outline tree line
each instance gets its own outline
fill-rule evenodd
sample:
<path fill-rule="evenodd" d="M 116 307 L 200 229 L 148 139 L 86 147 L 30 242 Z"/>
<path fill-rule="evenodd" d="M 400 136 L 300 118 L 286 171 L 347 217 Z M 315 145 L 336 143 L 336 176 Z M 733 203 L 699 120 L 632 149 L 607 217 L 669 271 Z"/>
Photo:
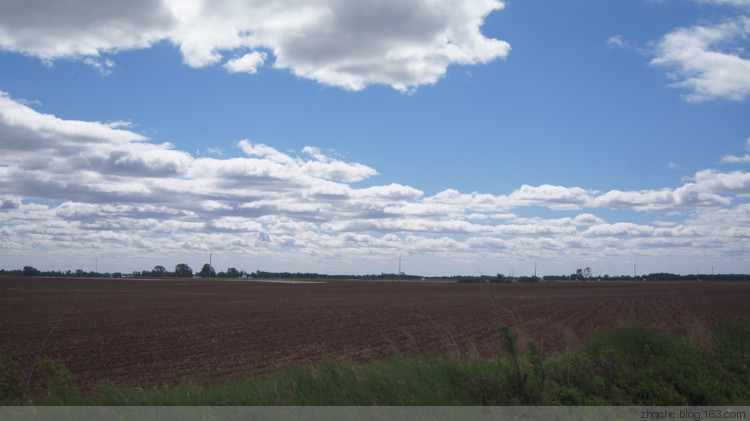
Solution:
<path fill-rule="evenodd" d="M 171 277 L 234 278 L 279 279 L 347 279 L 370 280 L 386 279 L 415 280 L 426 279 L 421 276 L 404 274 L 388 273 L 360 275 L 333 275 L 310 272 L 272 272 L 259 270 L 249 273 L 231 266 L 225 271 L 216 272 L 214 268 L 207 263 L 202 266 L 201 270 L 196 272 L 186 263 L 178 263 L 172 272 L 162 265 L 158 265 L 149 270 L 136 271 L 131 273 L 86 271 L 81 269 L 62 271 L 41 271 L 31 266 L 25 266 L 21 269 L 11 270 L 0 269 L 0 276 L 26 276 L 96 278 L 167 278 Z M 593 277 L 590 268 L 584 268 L 568 275 L 524 276 L 513 277 L 500 274 L 493 276 L 486 275 L 476 276 L 452 276 L 430 277 L 431 280 L 444 280 L 465 283 L 510 283 L 515 282 L 530 283 L 544 281 L 548 282 L 559 281 L 649 281 L 653 282 L 686 281 L 715 281 L 719 282 L 750 281 L 750 274 L 700 274 L 682 275 L 670 273 L 655 273 L 636 276 L 628 275 L 613 276 L 607 275 Z"/>
<path fill-rule="evenodd" d="M 549 276 L 544 276 L 542 279 L 546 281 L 562 281 L 569 280 L 592 281 L 641 281 L 660 282 L 713 281 L 721 282 L 750 281 L 750 274 L 696 274 L 684 275 L 669 273 L 655 273 L 640 275 L 628 275 L 612 276 L 608 275 L 596 276 L 592 276 L 590 272 L 582 271 L 579 269 L 577 272 L 569 275 Z"/>
<path fill-rule="evenodd" d="M 32 276 L 55 277 L 77 277 L 90 278 L 94 277 L 117 278 L 175 277 L 192 277 L 196 276 L 203 277 L 239 278 L 247 275 L 245 271 L 240 271 L 233 267 L 228 268 L 226 271 L 218 272 L 208 264 L 204 264 L 201 270 L 194 273 L 193 269 L 187 263 L 178 263 L 172 272 L 163 266 L 158 265 L 149 270 L 135 271 L 131 273 L 86 271 L 81 269 L 62 271 L 41 271 L 32 266 L 25 266 L 19 270 L 10 270 L 0 269 L 0 276 Z"/>

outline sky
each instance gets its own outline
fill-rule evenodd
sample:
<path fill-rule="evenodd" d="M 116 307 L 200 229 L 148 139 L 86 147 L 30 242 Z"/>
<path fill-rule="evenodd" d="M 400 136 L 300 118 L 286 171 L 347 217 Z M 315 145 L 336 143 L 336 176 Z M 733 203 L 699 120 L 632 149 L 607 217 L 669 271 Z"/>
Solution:
<path fill-rule="evenodd" d="M 126 273 L 186 262 L 196 271 L 211 258 L 214 268 L 340 274 L 396 273 L 423 275 L 559 275 L 590 267 L 593 274 L 697 273 L 750 273 L 750 0 L 507 0 L 128 0 L 0 0 L 0 267 L 7 269 L 77 270 Z"/>

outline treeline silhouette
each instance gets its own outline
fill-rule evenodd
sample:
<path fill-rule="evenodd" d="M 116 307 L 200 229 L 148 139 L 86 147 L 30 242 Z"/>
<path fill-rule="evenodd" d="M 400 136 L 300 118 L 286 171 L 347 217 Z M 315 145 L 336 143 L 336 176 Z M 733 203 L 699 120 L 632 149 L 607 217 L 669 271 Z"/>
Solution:
<path fill-rule="evenodd" d="M 719 281 L 723 282 L 738 281 L 750 281 L 750 274 L 698 274 L 682 275 L 670 273 L 652 273 L 638 276 L 626 275 L 615 276 L 605 275 L 597 277 L 583 278 L 576 276 L 576 274 L 556 276 L 545 276 L 541 279 L 547 281 L 582 280 L 587 281 L 643 281 L 662 282 L 677 281 L 681 282 L 690 281 Z"/>
<path fill-rule="evenodd" d="M 750 274 L 698 274 L 684 275 L 669 273 L 655 273 L 636 276 L 628 275 L 613 276 L 607 275 L 595 277 L 581 277 L 580 272 L 568 275 L 547 275 L 540 278 L 535 276 L 510 277 L 500 274 L 495 277 L 485 275 L 479 276 L 466 276 L 458 275 L 426 278 L 422 276 L 405 274 L 389 273 L 358 275 L 336 274 L 324 274 L 312 272 L 274 272 L 258 270 L 250 273 L 232 268 L 217 273 L 211 272 L 211 276 L 201 275 L 206 270 L 196 273 L 195 277 L 226 278 L 276 279 L 344 279 L 367 280 L 420 280 L 424 279 L 452 281 L 470 283 L 498 282 L 502 283 L 519 282 L 589 281 L 636 281 L 659 282 L 684 282 L 688 281 L 725 282 L 750 281 Z M 137 278 L 170 277 L 192 277 L 192 270 L 185 265 L 189 272 L 169 271 L 158 265 L 154 270 L 135 271 L 131 273 L 84 271 L 80 269 L 63 271 L 41 271 L 31 266 L 12 270 L 0 269 L 0 276 L 21 276 L 97 278 Z M 176 269 L 183 265 L 179 264 Z"/>

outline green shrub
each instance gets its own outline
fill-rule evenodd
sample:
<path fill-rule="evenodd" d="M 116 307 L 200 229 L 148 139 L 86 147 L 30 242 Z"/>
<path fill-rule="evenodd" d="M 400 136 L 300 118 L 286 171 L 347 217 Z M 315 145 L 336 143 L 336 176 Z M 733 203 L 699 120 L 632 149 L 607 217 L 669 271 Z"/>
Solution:
<path fill-rule="evenodd" d="M 547 372 L 561 395 L 575 397 L 574 401 L 587 405 L 594 403 L 601 399 L 608 404 L 621 405 L 713 405 L 729 403 L 746 402 L 750 397 L 747 382 L 747 372 L 750 360 L 739 358 L 737 353 L 729 352 L 719 356 L 715 349 L 702 350 L 685 338 L 673 337 L 659 332 L 655 329 L 638 326 L 619 327 L 609 332 L 599 334 L 585 341 L 581 350 L 569 351 L 546 361 Z M 740 350 L 747 355 L 747 348 L 742 348 L 750 338 L 750 330 L 736 327 L 717 331 L 717 335 L 725 331 L 727 339 L 723 343 L 731 349 Z M 720 354 L 723 340 L 717 339 Z M 548 404 L 558 403 L 552 396 Z"/>
<path fill-rule="evenodd" d="M 77 393 L 74 376 L 61 361 L 52 359 L 48 357 L 44 357 L 37 360 L 37 371 L 44 379 L 46 384 L 48 397 L 52 402 L 67 403 L 78 394 Z"/>
<path fill-rule="evenodd" d="M 16 404 L 21 402 L 24 396 L 23 377 L 18 368 L 18 363 L 14 360 L 8 357 L 0 349 L 0 405 Z"/>

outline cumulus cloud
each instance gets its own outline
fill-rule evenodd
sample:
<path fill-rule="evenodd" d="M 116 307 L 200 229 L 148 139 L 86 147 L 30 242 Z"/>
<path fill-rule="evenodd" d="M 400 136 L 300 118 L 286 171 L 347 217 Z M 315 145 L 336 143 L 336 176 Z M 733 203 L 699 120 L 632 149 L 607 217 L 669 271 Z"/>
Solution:
<path fill-rule="evenodd" d="M 717 252 L 743 252 L 740 243 L 750 236 L 750 218 L 743 198 L 750 193 L 750 175 L 744 171 L 723 172 L 707 168 L 679 187 L 654 190 L 601 192 L 584 188 L 544 184 L 537 186 L 523 185 L 508 194 L 464 193 L 450 188 L 429 196 L 415 187 L 397 183 L 361 186 L 357 183 L 378 176 L 378 171 L 366 165 L 333 157 L 310 145 L 298 152 L 282 152 L 269 145 L 244 139 L 237 143 L 244 156 L 221 158 L 193 156 L 168 143 L 153 142 L 124 124 L 65 120 L 36 110 L 0 92 L 0 235 L 2 249 L 24 254 L 71 254 L 103 250 L 114 256 L 137 255 L 180 255 L 212 251 L 290 262 L 315 262 L 321 259 L 368 260 L 403 254 L 439 256 L 442 261 L 469 261 L 479 255 L 494 259 L 539 257 L 580 259 L 603 255 L 619 256 L 631 250 L 683 252 L 691 247 L 710 247 Z M 623 220 L 607 221 L 600 209 L 633 210 L 656 215 L 653 222 Z M 667 214 L 677 222 L 659 222 Z"/>
<path fill-rule="evenodd" d="M 124 2 L 104 2 L 93 0 L 64 0 L 51 3 L 34 0 L 11 0 L 4 3 L 0 23 L 0 48 L 38 57 L 47 61 L 63 58 L 81 58 L 104 74 L 110 71 L 115 62 L 100 56 L 124 50 L 147 48 L 159 41 L 168 41 L 179 48 L 187 65 L 197 68 L 221 63 L 229 72 L 255 73 L 272 54 L 274 68 L 290 70 L 295 75 L 351 90 L 360 90 L 371 84 L 385 84 L 403 92 L 439 80 L 451 64 L 472 65 L 506 58 L 510 50 L 508 42 L 484 37 L 479 28 L 488 14 L 504 8 L 504 4 L 496 0 L 470 0 L 459 2 L 447 0 L 390 0 L 377 2 L 332 0 L 309 2 L 294 0 L 254 0 L 241 2 L 221 0 L 140 0 Z"/>
<path fill-rule="evenodd" d="M 591 199 L 591 192 L 578 187 L 568 187 L 548 185 L 535 186 L 523 185 L 521 188 L 513 192 L 509 197 L 512 202 L 519 205 L 528 206 L 546 206 L 552 209 L 563 210 L 579 209 L 583 205 L 588 203 Z"/>
<path fill-rule="evenodd" d="M 727 206 L 731 203 L 731 199 L 714 193 L 699 190 L 694 184 L 689 183 L 676 189 L 665 188 L 658 190 L 627 191 L 611 190 L 593 199 L 591 205 L 595 207 L 630 209 L 642 211 L 668 211 L 683 210 L 707 207 L 716 207 Z"/>
<path fill-rule="evenodd" d="M 579 209 L 590 201 L 592 192 L 578 187 L 569 187 L 549 185 L 532 186 L 524 185 L 508 195 L 494 195 L 475 192 L 467 194 L 463 194 L 453 189 L 448 189 L 424 200 L 428 203 L 437 203 L 462 207 L 462 208 L 479 212 L 498 212 L 521 206 L 540 206 L 558 210 L 572 210 Z"/>
<path fill-rule="evenodd" d="M 605 221 L 601 218 L 589 213 L 585 213 L 577 215 L 574 219 L 574 223 L 577 225 L 594 225 L 603 224 Z"/>
<path fill-rule="evenodd" d="M 240 141 L 239 146 L 249 157 L 225 159 L 196 158 L 168 143 L 157 144 L 149 142 L 143 135 L 102 123 L 67 120 L 40 113 L 12 99 L 6 93 L 0 93 L 0 132 L 3 138 L 0 148 L 2 159 L 0 170 L 0 185 L 6 193 L 18 192 L 25 196 L 41 195 L 48 198 L 78 200 L 88 202 L 122 201 L 148 203 L 174 200 L 180 196 L 192 195 L 198 204 L 208 200 L 252 200 L 256 197 L 266 195 L 269 190 L 294 192 L 301 197 L 307 192 L 346 188 L 341 182 L 356 182 L 377 174 L 375 170 L 362 164 L 345 162 L 319 154 L 310 159 L 290 156 L 266 145 Z"/>
<path fill-rule="evenodd" d="M 747 229 L 750 228 L 750 204 L 745 203 L 732 208 L 728 208 L 710 211 L 710 212 L 705 211 L 699 212 L 694 218 L 690 218 L 685 222 L 692 225 L 701 227 L 705 229 L 730 229 L 741 228 L 747 232 Z"/>
<path fill-rule="evenodd" d="M 284 164 L 284 170 L 308 175 L 314 177 L 346 182 L 357 182 L 378 174 L 373 168 L 357 163 L 348 163 L 328 157 L 315 148 L 309 147 L 304 147 L 302 152 L 313 156 L 313 160 L 296 159 L 273 148 L 263 144 L 253 144 L 247 140 L 242 140 L 239 144 L 240 148 L 250 156 L 257 156 L 268 159 L 276 163 Z"/>
<path fill-rule="evenodd" d="M 698 25 L 688 28 L 679 28 L 665 35 L 656 45 L 656 57 L 650 62 L 654 65 L 663 66 L 673 70 L 673 77 L 677 80 L 672 86 L 689 89 L 693 92 L 685 96 L 687 101 L 698 102 L 720 98 L 732 100 L 742 100 L 750 94 L 750 61 L 744 51 L 750 31 L 750 16 L 739 16 L 718 24 L 702 26 Z M 734 1 L 737 5 L 743 2 Z"/>
<path fill-rule="evenodd" d="M 8 0 L 3 2 L 3 12 L 0 16 L 0 45 L 3 49 L 36 56 L 44 60 L 79 57 L 97 57 L 104 53 L 139 48 L 145 48 L 157 41 L 166 37 L 176 29 L 176 22 L 171 11 L 161 0 L 135 0 L 126 2 L 63 0 L 51 2 L 40 0 Z"/>
<path fill-rule="evenodd" d="M 702 190 L 706 191 L 723 193 L 746 194 L 750 194 L 750 173 L 740 171 L 736 171 L 729 173 L 723 173 L 713 170 L 703 170 L 695 174 L 696 187 Z"/>
<path fill-rule="evenodd" d="M 21 200 L 19 197 L 7 196 L 0 196 L 0 209 L 6 210 L 9 209 L 15 209 L 19 208 L 21 204 Z"/>
<path fill-rule="evenodd" d="M 65 153 L 74 153 L 85 149 L 105 139 L 108 144 L 126 145 L 135 142 L 146 140 L 144 136 L 102 123 L 70 120 L 63 120 L 51 115 L 39 113 L 27 106 L 10 98 L 7 93 L 0 91 L 0 124 L 2 124 L 3 141 L 0 145 L 7 152 L 23 153 L 27 151 L 45 151 Z"/>
<path fill-rule="evenodd" d="M 732 200 L 720 193 L 746 194 L 748 174 L 743 172 L 723 173 L 712 170 L 704 170 L 695 175 L 696 183 L 687 183 L 677 188 L 665 188 L 658 190 L 627 191 L 613 190 L 602 192 L 575 187 L 547 185 L 534 186 L 524 185 L 508 195 L 494 195 L 475 192 L 464 194 L 453 189 L 449 189 L 424 199 L 424 203 L 431 203 L 457 207 L 463 212 L 468 211 L 487 213 L 502 211 L 518 207 L 540 206 L 555 210 L 577 210 L 583 208 L 597 208 L 630 209 L 640 211 L 675 211 L 728 206 Z M 476 215 L 470 219 L 480 219 Z"/>
<path fill-rule="evenodd" d="M 357 190 L 355 194 L 362 198 L 369 198 L 379 200 L 408 201 L 416 200 L 422 196 L 423 192 L 410 186 L 393 183 L 386 186 L 374 186 Z"/>

